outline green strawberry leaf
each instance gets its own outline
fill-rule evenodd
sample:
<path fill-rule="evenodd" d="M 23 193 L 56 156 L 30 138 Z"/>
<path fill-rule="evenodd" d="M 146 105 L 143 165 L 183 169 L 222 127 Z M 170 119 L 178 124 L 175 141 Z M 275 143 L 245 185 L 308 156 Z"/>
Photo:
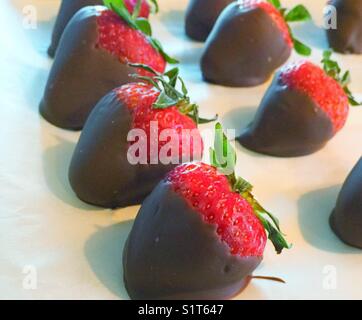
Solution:
<path fill-rule="evenodd" d="M 268 234 L 268 239 L 272 242 L 277 253 L 278 254 L 282 253 L 283 249 L 290 249 L 292 246 L 286 241 L 281 232 L 274 227 L 265 217 L 261 212 L 255 211 L 257 216 L 263 225 L 266 230 Z"/>
<path fill-rule="evenodd" d="M 309 20 L 312 18 L 311 15 L 305 6 L 301 5 L 298 5 L 296 6 L 290 10 L 284 13 L 284 17 L 285 21 L 290 22 L 300 22 Z"/>
<path fill-rule="evenodd" d="M 268 2 L 272 4 L 275 8 L 279 10 L 280 9 L 282 8 L 281 3 L 279 0 L 268 0 Z"/>
<path fill-rule="evenodd" d="M 161 74 L 153 69 L 153 68 L 147 65 L 142 64 L 138 63 L 129 63 L 128 65 L 135 68 L 139 68 L 151 73 L 157 76 L 161 76 Z M 138 78 L 138 75 L 137 76 Z"/>
<path fill-rule="evenodd" d="M 149 0 L 149 1 L 153 6 L 154 10 L 152 10 L 156 13 L 160 12 L 159 11 L 159 6 L 157 0 Z"/>
<path fill-rule="evenodd" d="M 178 68 L 175 68 L 171 69 L 164 74 L 166 76 L 169 78 L 169 84 L 173 87 L 175 87 L 178 79 L 179 79 L 179 70 Z M 182 82 L 183 86 L 185 85 L 183 81 Z M 184 96 L 186 95 L 188 94 L 184 94 Z"/>
<path fill-rule="evenodd" d="M 348 98 L 349 102 L 349 103 L 352 107 L 361 106 L 362 104 L 362 103 L 357 101 L 354 97 L 352 93 L 348 87 L 346 86 L 343 88 Z"/>
<path fill-rule="evenodd" d="M 137 19 L 139 16 L 141 9 L 142 4 L 142 0 L 138 0 L 136 3 L 136 4 L 133 11 L 132 16 L 133 19 Z"/>
<path fill-rule="evenodd" d="M 220 123 L 215 124 L 215 133 L 214 148 L 215 158 L 212 164 L 215 167 L 222 173 L 226 175 L 229 175 L 233 173 L 235 169 L 236 159 L 236 153 L 235 151 L 229 142 L 227 136 L 224 134 L 223 129 Z"/>
<path fill-rule="evenodd" d="M 342 77 L 341 82 L 342 85 L 344 86 L 348 85 L 351 81 L 350 71 L 346 71 Z"/>
<path fill-rule="evenodd" d="M 204 118 L 200 117 L 196 118 L 198 119 L 198 122 L 196 123 L 201 124 L 205 124 L 216 121 L 218 119 L 218 115 L 213 116 L 215 117 L 209 118 Z"/>
<path fill-rule="evenodd" d="M 227 176 L 228 179 L 233 191 L 240 194 L 252 207 L 256 216 L 257 216 L 268 234 L 268 239 L 272 242 L 277 253 L 280 254 L 283 249 L 290 249 L 291 247 L 284 237 L 281 231 L 278 219 L 262 207 L 252 194 L 253 187 L 249 182 L 242 178 L 235 175 L 235 168 L 237 159 L 235 150 L 234 150 L 223 131 L 221 124 L 217 123 L 215 126 L 215 133 L 214 148 L 210 148 L 210 161 L 211 165 L 218 169 L 219 172 Z"/>
<path fill-rule="evenodd" d="M 130 26 L 135 29 L 137 29 L 137 26 L 128 10 L 125 5 L 123 0 L 103 0 L 105 6 L 116 13 Z"/>
<path fill-rule="evenodd" d="M 138 30 L 139 30 L 146 35 L 151 37 L 152 35 L 152 29 L 150 24 L 148 20 L 144 18 L 138 18 L 134 20 L 134 21 L 136 25 Z"/>
<path fill-rule="evenodd" d="M 155 87 L 160 93 L 156 101 L 153 105 L 153 109 L 165 109 L 169 107 L 176 106 L 180 112 L 193 119 L 196 124 L 201 124 L 215 121 L 215 117 L 211 119 L 199 118 L 199 105 L 190 102 L 190 98 L 188 96 L 188 91 L 184 82 L 179 75 L 179 68 L 174 68 L 162 74 L 156 71 L 151 67 L 146 65 L 130 63 L 129 66 L 139 69 L 140 68 L 152 74 L 152 77 L 135 74 L 132 76 L 149 83 Z M 176 88 L 178 81 L 180 81 L 181 91 Z"/>
<path fill-rule="evenodd" d="M 322 62 L 325 73 L 334 79 L 338 82 L 339 82 L 347 96 L 349 101 L 350 106 L 361 106 L 362 104 L 362 103 L 357 101 L 348 87 L 351 81 L 351 76 L 349 71 L 347 71 L 342 74 L 342 71 L 337 61 L 333 60 L 332 59 L 332 52 L 331 50 L 327 50 L 323 52 L 323 59 L 320 61 Z"/>
<path fill-rule="evenodd" d="M 295 38 L 293 38 L 294 48 L 298 54 L 299 54 L 303 56 L 310 56 L 312 52 L 311 48 L 306 45 L 300 41 Z"/>
<path fill-rule="evenodd" d="M 160 95 L 158 97 L 157 101 L 153 104 L 153 108 L 156 109 L 165 109 L 171 106 L 177 105 L 178 101 L 179 103 L 178 99 L 175 99 L 166 94 L 166 92 L 165 91 L 161 91 Z"/>
<path fill-rule="evenodd" d="M 157 50 L 158 50 L 165 60 L 167 62 L 171 64 L 178 64 L 179 62 L 178 60 L 169 56 L 164 50 L 161 44 L 158 40 L 153 38 L 149 38 L 151 45 Z"/>
<path fill-rule="evenodd" d="M 180 83 L 181 81 L 181 86 L 182 92 L 184 95 L 185 96 L 189 95 L 188 94 L 188 90 L 182 78 L 179 77 Z"/>

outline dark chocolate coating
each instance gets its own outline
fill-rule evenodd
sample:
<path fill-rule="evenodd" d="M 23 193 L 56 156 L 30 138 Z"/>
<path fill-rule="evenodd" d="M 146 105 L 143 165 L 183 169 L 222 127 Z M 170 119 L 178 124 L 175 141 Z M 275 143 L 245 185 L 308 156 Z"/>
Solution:
<path fill-rule="evenodd" d="M 64 30 L 68 23 L 77 11 L 86 6 L 97 5 L 102 5 L 104 1 L 100 0 L 62 0 L 59 12 L 57 17 L 53 31 L 52 36 L 51 44 L 48 50 L 48 55 L 53 58 L 54 57 L 60 40 Z"/>
<path fill-rule="evenodd" d="M 327 34 L 330 45 L 335 51 L 342 53 L 349 53 L 362 54 L 362 0 L 333 0 L 329 3 L 337 8 L 337 29 L 328 29 Z"/>
<path fill-rule="evenodd" d="M 272 83 L 263 99 L 253 122 L 237 140 L 246 148 L 259 153 L 280 157 L 293 157 L 307 155 L 315 152 L 323 148 L 330 139 L 334 136 L 332 123 L 328 116 L 310 97 L 305 94 L 280 83 L 278 73 Z"/>
<path fill-rule="evenodd" d="M 145 165 L 131 165 L 127 158 L 128 147 L 127 136 L 131 129 L 132 117 L 127 107 L 118 100 L 116 92 L 112 91 L 99 102 L 90 115 L 83 130 L 72 158 L 69 170 L 69 177 L 70 183 L 77 196 L 82 200 L 91 204 L 107 208 L 124 207 L 141 203 L 157 184 L 174 166 L 161 164 Z"/>
<path fill-rule="evenodd" d="M 169 183 L 161 181 L 149 197 L 144 202 L 138 214 L 124 249 L 123 257 L 124 277 L 126 288 L 131 298 L 139 300 L 154 299 L 224 299 L 232 297 L 241 291 L 249 282 L 252 273 L 261 262 L 262 257 L 250 257 L 244 258 L 230 254 L 230 248 L 220 240 L 217 234 L 215 225 L 208 224 L 202 220 L 201 214 L 192 209 L 182 197 L 173 191 Z"/>
<path fill-rule="evenodd" d="M 197 41 L 205 41 L 209 35 L 217 19 L 226 6 L 235 1 L 236 0 L 191 0 L 188 7 L 186 14 L 186 18 L 185 23 L 186 34 L 191 38 Z"/>
<path fill-rule="evenodd" d="M 362 158 L 361 158 L 350 174 L 343 186 L 338 198 L 336 206 L 330 218 L 330 223 L 333 230 L 342 241 L 349 245 L 362 249 Z"/>
<path fill-rule="evenodd" d="M 43 99 L 40 105 L 40 111 L 44 118 L 56 126 L 67 129 L 78 130 L 82 128 L 89 114 L 99 100 L 111 90 L 123 84 L 135 81 L 128 75 L 136 72 L 135 69 L 128 66 L 120 62 L 118 58 L 105 50 L 97 47 L 98 37 L 97 17 L 105 7 L 99 6 L 82 8 L 71 20 L 65 30 L 58 49 L 54 63 L 50 72 Z"/>
<path fill-rule="evenodd" d="M 289 58 L 292 49 L 285 40 L 283 34 L 274 21 L 264 10 L 258 7 L 246 10 L 242 8 L 238 2 L 233 2 L 222 13 L 218 19 L 213 30 L 207 40 L 201 62 L 201 67 L 204 79 L 209 82 L 226 86 L 237 87 L 246 87 L 259 85 L 267 81 L 275 70 L 279 67 Z"/>

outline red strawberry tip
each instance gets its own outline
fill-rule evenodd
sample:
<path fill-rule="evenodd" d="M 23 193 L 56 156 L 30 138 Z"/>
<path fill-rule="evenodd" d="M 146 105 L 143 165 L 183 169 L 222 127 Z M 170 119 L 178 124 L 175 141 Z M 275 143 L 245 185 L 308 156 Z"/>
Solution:
<path fill-rule="evenodd" d="M 150 23 L 147 19 L 138 17 L 139 10 L 140 6 L 142 0 L 138 0 L 133 14 L 130 14 L 123 0 L 103 0 L 105 6 L 109 9 L 113 11 L 118 15 L 132 28 L 141 32 L 147 36 L 148 40 L 153 47 L 162 55 L 166 62 L 172 64 L 176 64 L 180 62 L 177 59 L 173 58 L 166 53 L 163 48 L 161 43 L 156 39 L 152 37 L 152 28 Z M 154 0 L 151 2 L 155 3 Z"/>

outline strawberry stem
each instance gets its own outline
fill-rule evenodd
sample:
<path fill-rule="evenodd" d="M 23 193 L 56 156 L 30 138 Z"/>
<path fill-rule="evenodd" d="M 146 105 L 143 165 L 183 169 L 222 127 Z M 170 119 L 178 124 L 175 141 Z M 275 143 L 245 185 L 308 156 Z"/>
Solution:
<path fill-rule="evenodd" d="M 148 82 L 161 92 L 153 106 L 154 109 L 163 109 L 174 106 L 178 108 L 180 112 L 192 118 L 196 124 L 208 123 L 216 120 L 217 116 L 211 119 L 207 119 L 199 117 L 199 107 L 196 103 L 191 103 L 188 94 L 187 88 L 183 80 L 179 75 L 179 68 L 174 68 L 163 74 L 156 71 L 150 67 L 142 64 L 129 64 L 131 67 L 140 68 L 154 75 L 153 77 L 141 76 L 136 74 L 132 77 Z M 181 88 L 180 92 L 176 87 L 180 80 Z"/>
<path fill-rule="evenodd" d="M 266 276 L 252 276 L 251 279 L 261 280 L 276 281 L 274 282 L 284 283 L 285 285 L 286 281 L 278 277 Z"/>
<path fill-rule="evenodd" d="M 272 242 L 277 253 L 280 254 L 282 250 L 291 248 L 284 237 L 281 231 L 278 219 L 262 207 L 258 201 L 257 201 L 252 193 L 253 187 L 249 182 L 242 178 L 236 176 L 235 171 L 236 159 L 237 161 L 236 153 L 227 138 L 220 123 L 217 123 L 215 127 L 215 134 L 214 149 L 210 148 L 210 153 L 211 163 L 220 173 L 225 175 L 228 179 L 233 191 L 240 194 L 252 207 L 256 215 L 264 227 L 268 234 L 268 238 Z"/>

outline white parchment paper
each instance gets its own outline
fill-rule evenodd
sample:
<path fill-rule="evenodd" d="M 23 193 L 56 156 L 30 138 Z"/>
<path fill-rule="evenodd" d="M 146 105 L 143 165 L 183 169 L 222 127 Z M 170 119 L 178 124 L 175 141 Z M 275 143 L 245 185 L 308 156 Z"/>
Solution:
<path fill-rule="evenodd" d="M 58 129 L 45 122 L 38 114 L 38 106 L 52 61 L 45 55 L 59 2 L 55 0 L 2 0 L 0 6 L 0 258 L 0 298 L 41 299 L 129 299 L 123 285 L 121 259 L 122 249 L 139 207 L 112 211 L 99 209 L 82 203 L 72 193 L 67 180 L 67 168 L 79 134 Z M 286 285 L 257 279 L 237 299 L 305 299 L 362 298 L 362 252 L 342 244 L 329 229 L 328 219 L 343 181 L 361 155 L 362 145 L 362 109 L 355 108 L 351 111 L 347 126 L 323 150 L 311 156 L 292 159 L 280 159 L 254 154 L 238 146 L 238 173 L 251 181 L 255 186 L 255 192 L 263 203 L 280 218 L 282 225 L 294 247 L 277 257 L 269 243 L 263 263 L 254 274 L 281 277 L 287 281 Z M 194 100 L 200 104 L 202 115 L 209 116 L 218 113 L 224 126 L 237 129 L 237 134 L 250 122 L 268 84 L 249 89 L 231 89 L 202 83 L 198 62 L 203 45 L 189 41 L 184 35 L 183 24 L 186 0 L 160 0 L 161 13 L 152 20 L 155 35 L 162 41 L 168 52 L 181 60 L 181 70 Z M 314 46 L 313 61 L 318 62 L 326 45 L 324 31 L 316 26 L 321 24 L 324 0 L 282 1 L 289 6 L 298 2 L 306 4 L 311 10 L 317 25 L 295 26 L 295 32 Z M 362 94 L 362 56 L 338 56 L 342 68 L 350 68 L 353 78 L 352 91 Z M 38 20 L 36 29 L 28 29 L 23 17 L 31 5 L 36 9 Z M 36 274 L 37 288 L 30 286 L 28 276 Z"/>

